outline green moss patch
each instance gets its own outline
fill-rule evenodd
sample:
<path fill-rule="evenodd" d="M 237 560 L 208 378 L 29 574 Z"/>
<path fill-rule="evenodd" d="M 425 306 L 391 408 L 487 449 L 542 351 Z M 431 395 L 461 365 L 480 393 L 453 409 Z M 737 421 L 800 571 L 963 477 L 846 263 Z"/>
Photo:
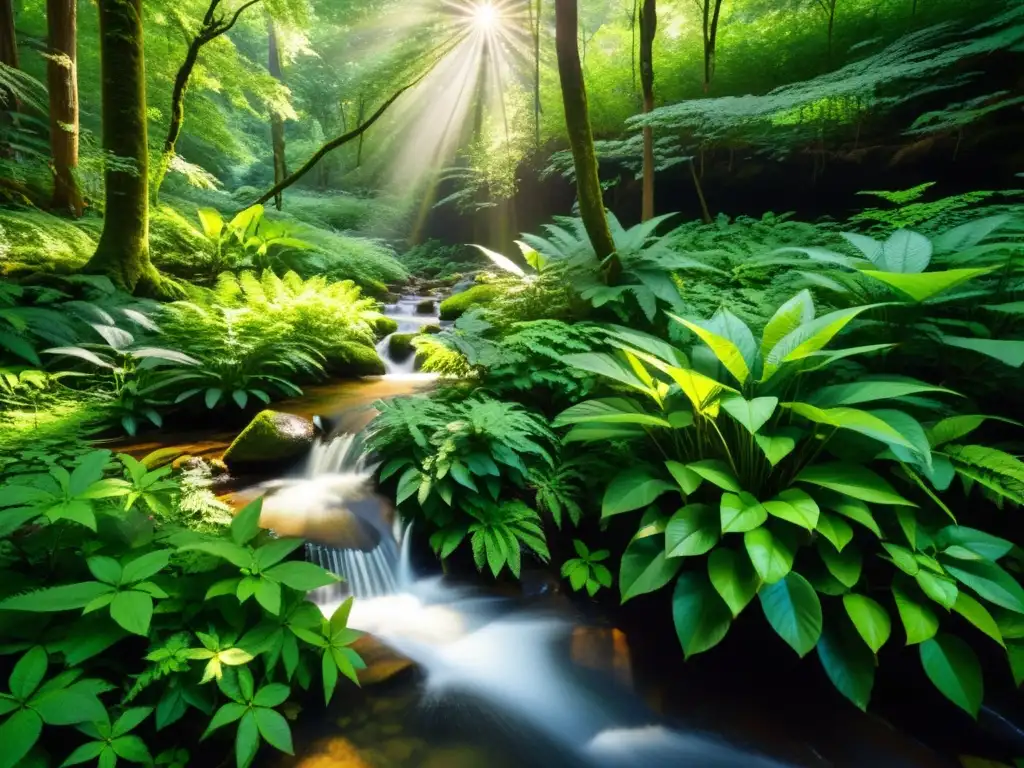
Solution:
<path fill-rule="evenodd" d="M 269 410 L 264 410 L 258 414 L 230 445 L 223 455 L 223 461 L 231 468 L 255 464 L 280 464 L 296 459 L 305 453 L 313 443 L 315 431 L 313 423 L 302 417 Z"/>
<path fill-rule="evenodd" d="M 500 291 L 498 287 L 493 285 L 483 284 L 470 288 L 443 301 L 440 306 L 440 320 L 456 320 L 473 307 L 485 305 L 496 299 Z"/>
<path fill-rule="evenodd" d="M 72 272 L 82 267 L 95 251 L 100 221 L 90 218 L 76 223 L 41 211 L 25 210 L 0 210 L 0 273 L 7 273 L 25 268 L 62 273 Z"/>
<path fill-rule="evenodd" d="M 415 333 L 396 333 L 390 337 L 389 344 L 389 351 L 391 358 L 397 361 L 401 361 L 406 359 L 415 352 L 412 342 L 419 334 Z"/>
<path fill-rule="evenodd" d="M 373 347 L 353 342 L 346 342 L 339 345 L 327 353 L 327 367 L 330 372 L 337 375 L 357 377 L 363 376 L 382 375 L 387 371 L 385 365 Z"/>
<path fill-rule="evenodd" d="M 393 333 L 397 332 L 399 325 L 397 321 L 389 317 L 383 316 L 374 323 L 374 331 L 377 338 L 383 338 Z"/>

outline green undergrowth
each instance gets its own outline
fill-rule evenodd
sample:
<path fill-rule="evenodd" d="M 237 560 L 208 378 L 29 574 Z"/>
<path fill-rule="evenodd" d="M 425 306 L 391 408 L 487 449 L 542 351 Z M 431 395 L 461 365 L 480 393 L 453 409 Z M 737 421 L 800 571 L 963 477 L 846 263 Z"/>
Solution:
<path fill-rule="evenodd" d="M 493 285 L 481 284 L 472 287 L 462 292 L 445 299 L 440 306 L 440 319 L 445 320 L 456 320 L 472 308 L 478 306 L 486 304 L 494 300 L 500 294 L 500 289 Z"/>

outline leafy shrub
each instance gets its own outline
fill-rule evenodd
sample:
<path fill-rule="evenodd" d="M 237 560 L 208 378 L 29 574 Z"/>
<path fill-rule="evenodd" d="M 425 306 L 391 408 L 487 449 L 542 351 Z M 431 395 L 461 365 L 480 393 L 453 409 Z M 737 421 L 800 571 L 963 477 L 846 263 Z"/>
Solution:
<path fill-rule="evenodd" d="M 417 276 L 435 279 L 448 279 L 460 274 L 476 271 L 485 265 L 478 252 L 468 246 L 444 244 L 440 241 L 432 239 L 413 247 L 400 256 L 400 260 L 409 273 Z"/>
<path fill-rule="evenodd" d="M 539 513 L 508 493 L 509 488 L 525 490 L 530 469 L 541 464 L 553 465 L 554 438 L 543 418 L 516 405 L 477 395 L 459 403 L 410 397 L 376 404 L 379 414 L 370 425 L 367 446 L 382 458 L 381 483 L 397 477 L 396 499 L 402 511 L 425 519 L 433 531 L 430 544 L 444 560 L 468 537 L 478 569 L 488 566 L 495 577 L 506 567 L 518 578 L 521 566 L 521 544 L 546 561 L 549 555 Z"/>
<path fill-rule="evenodd" d="M 408 273 L 398 260 L 393 249 L 380 240 L 344 235 L 319 229 L 299 226 L 295 231 L 300 237 L 316 246 L 319 257 L 317 273 L 334 280 L 352 280 L 363 286 L 400 283 L 408 279 Z"/>
<path fill-rule="evenodd" d="M 608 588 L 612 587 L 612 573 L 603 563 L 610 555 L 609 550 L 590 551 L 584 542 L 575 538 L 573 545 L 578 557 L 567 560 L 562 566 L 561 575 L 569 581 L 574 591 L 580 591 L 585 589 L 592 598 L 603 587 Z"/>
<path fill-rule="evenodd" d="M 259 269 L 291 267 L 309 257 L 294 253 L 313 250 L 312 244 L 293 236 L 290 228 L 283 224 L 268 220 L 262 205 L 256 205 L 242 211 L 228 221 L 214 208 L 199 208 L 198 215 L 202 230 L 212 247 L 212 256 L 206 267 L 209 277 L 213 277 L 226 270 L 234 270 L 246 267 L 255 267 Z"/>
<path fill-rule="evenodd" d="M 177 736 L 207 721 L 206 736 L 236 722 L 235 762 L 241 768 L 251 764 L 263 740 L 278 750 L 292 753 L 291 727 L 278 710 L 298 690 L 322 686 L 326 701 L 332 699 L 339 672 L 354 681 L 362 660 L 348 646 L 358 634 L 345 627 L 351 600 L 343 604 L 328 622 L 306 597 L 307 591 L 336 582 L 336 577 L 313 564 L 288 559 L 302 544 L 301 540 L 273 538 L 259 529 L 260 502 L 248 506 L 226 527 L 204 533 L 155 526 L 147 513 L 170 513 L 177 503 L 177 485 L 168 466 L 157 470 L 123 455 L 115 463 L 108 451 L 92 451 L 72 465 L 57 464 L 44 474 L 17 476 L 0 488 L 3 517 L 0 535 L 5 541 L 0 626 L 5 655 L 21 654 L 9 668 L 9 690 L 0 695 L 5 720 L 0 725 L 0 765 L 13 766 L 64 759 L 67 765 L 99 758 L 100 765 L 113 765 L 117 758 L 147 764 L 172 758 L 188 763 Z"/>
<path fill-rule="evenodd" d="M 977 208 L 978 203 L 997 197 L 1012 195 L 1016 192 L 974 191 L 945 197 L 929 202 L 920 200 L 936 182 L 928 182 L 907 190 L 897 191 L 864 191 L 857 194 L 876 197 L 891 204 L 892 208 L 868 208 L 850 218 L 850 223 L 869 223 L 873 229 L 883 232 L 926 225 L 949 227 L 949 222 L 954 221 L 959 213 Z"/>
<path fill-rule="evenodd" d="M 958 523 L 973 516 L 964 497 L 979 485 L 1003 502 L 1019 503 L 1024 463 L 994 448 L 960 443 L 985 420 L 985 416 L 961 415 L 947 402 L 956 392 L 902 376 L 857 376 L 847 383 L 831 383 L 827 370 L 839 361 L 876 353 L 877 345 L 828 350 L 831 340 L 858 317 L 876 311 L 880 305 L 856 306 L 819 316 L 806 290 L 785 303 L 767 323 L 760 340 L 727 309 L 704 322 L 672 317 L 697 338 L 688 354 L 661 341 L 645 342 L 634 334 L 618 334 L 617 352 L 566 356 L 565 361 L 612 384 L 612 395 L 572 405 L 555 419 L 555 427 L 570 427 L 564 442 L 629 441 L 637 460 L 608 483 L 602 498 L 602 520 L 641 510 L 643 516 L 619 566 L 619 588 L 624 602 L 673 582 L 673 619 L 686 657 L 712 649 L 756 595 L 774 631 L 802 657 L 814 650 L 836 688 L 862 709 L 869 703 L 879 649 L 890 639 L 893 610 L 901 618 L 908 644 L 918 644 L 925 673 L 952 702 L 976 717 L 982 698 L 981 668 L 972 650 L 940 617 L 952 610 L 1006 648 L 1019 680 L 1021 673 L 1015 627 L 1024 611 L 1024 588 L 998 561 L 1021 565 L 1011 542 Z M 964 488 L 959 498 L 951 486 L 958 476 Z"/>

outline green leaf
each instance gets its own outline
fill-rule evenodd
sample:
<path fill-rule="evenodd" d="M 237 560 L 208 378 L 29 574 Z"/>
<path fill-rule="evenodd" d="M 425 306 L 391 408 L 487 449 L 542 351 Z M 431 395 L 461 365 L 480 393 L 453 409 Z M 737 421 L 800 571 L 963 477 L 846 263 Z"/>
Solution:
<path fill-rule="evenodd" d="M 259 731 L 254 713 L 250 710 L 241 717 L 236 734 L 235 746 L 236 762 L 236 768 L 247 768 L 252 762 L 258 750 L 259 744 Z"/>
<path fill-rule="evenodd" d="M 701 477 L 726 491 L 737 492 L 743 490 L 730 466 L 722 460 L 708 459 L 687 464 L 687 467 Z"/>
<path fill-rule="evenodd" d="M 317 588 L 331 585 L 338 582 L 338 577 L 322 568 L 311 563 L 295 561 L 289 561 L 275 566 L 264 572 L 264 576 L 293 589 L 303 592 L 307 592 Z"/>
<path fill-rule="evenodd" d="M 822 631 L 822 615 L 820 602 L 813 588 L 804 577 L 794 572 L 789 572 L 784 578 L 774 583 L 766 584 L 758 593 L 765 615 L 774 630 L 784 640 L 803 658 L 817 643 Z"/>
<path fill-rule="evenodd" d="M 763 357 L 766 357 L 779 341 L 802 325 L 814 319 L 815 311 L 811 294 L 805 288 L 782 305 L 768 322 L 764 328 L 760 350 Z"/>
<path fill-rule="evenodd" d="M 847 547 L 841 552 L 835 549 L 833 545 L 822 539 L 818 540 L 818 551 L 829 573 L 848 589 L 854 587 L 860 579 L 862 568 L 862 558 L 859 550 L 856 546 Z"/>
<path fill-rule="evenodd" d="M 767 519 L 767 512 L 764 506 L 752 495 L 742 491 L 739 495 L 728 493 L 722 494 L 720 506 L 720 525 L 722 533 L 744 533 L 760 527 Z"/>
<path fill-rule="evenodd" d="M 783 364 L 809 357 L 820 351 L 851 321 L 858 315 L 882 305 L 867 305 L 836 311 L 803 323 L 780 339 L 765 357 L 762 381 L 768 381 Z"/>
<path fill-rule="evenodd" d="M 0 768 L 16 768 L 36 743 L 40 736 L 43 724 L 38 714 L 29 709 L 21 709 L 9 717 L 0 727 Z"/>
<path fill-rule="evenodd" d="M 914 576 L 919 586 L 928 597 L 948 610 L 952 609 L 959 591 L 953 580 L 946 577 L 937 575 L 921 568 Z"/>
<path fill-rule="evenodd" d="M 755 441 L 773 467 L 777 465 L 793 451 L 796 445 L 796 437 L 792 434 L 787 434 L 785 430 L 780 430 L 776 435 L 761 434 L 755 435 Z M 797 432 L 797 430 L 790 430 L 790 432 Z"/>
<path fill-rule="evenodd" d="M 822 407 L 846 406 L 881 400 L 899 398 L 929 392 L 935 392 L 956 395 L 954 391 L 941 387 L 934 386 L 911 379 L 901 378 L 899 379 L 871 379 L 824 387 L 816 391 L 810 398 L 811 403 Z"/>
<path fill-rule="evenodd" d="M 925 604 L 919 601 L 905 589 L 894 582 L 891 589 L 907 636 L 907 645 L 921 643 L 934 637 L 939 628 L 939 622 L 933 611 Z"/>
<path fill-rule="evenodd" d="M 870 700 L 875 674 L 875 659 L 867 647 L 851 632 L 844 627 L 838 627 L 831 622 L 825 628 L 816 646 L 819 658 L 826 673 L 836 689 L 859 708 L 865 710 Z"/>
<path fill-rule="evenodd" d="M 418 468 L 412 467 L 404 472 L 400 478 L 398 484 L 396 496 L 396 504 L 401 504 L 416 494 L 421 484 L 422 478 L 422 474 Z"/>
<path fill-rule="evenodd" d="M 703 482 L 703 478 L 684 464 L 676 461 L 665 461 L 665 465 L 682 490 L 684 494 L 688 495 L 694 493 Z"/>
<path fill-rule="evenodd" d="M 245 506 L 233 519 L 230 528 L 233 541 L 240 546 L 245 544 L 255 537 L 260 531 L 259 523 L 262 509 L 263 497 L 261 496 Z"/>
<path fill-rule="evenodd" d="M 562 356 L 561 361 L 565 365 L 612 379 L 647 394 L 651 391 L 649 387 L 630 370 L 623 365 L 612 355 L 605 353 L 584 353 L 582 354 L 571 354 Z"/>
<path fill-rule="evenodd" d="M 93 576 L 100 581 L 116 586 L 120 583 L 122 576 L 122 568 L 119 562 L 113 558 L 104 556 L 96 556 L 87 558 L 86 563 Z"/>
<path fill-rule="evenodd" d="M 853 538 L 853 529 L 845 520 L 837 516 L 822 512 L 819 517 L 816 529 L 839 552 L 843 551 Z"/>
<path fill-rule="evenodd" d="M 940 633 L 932 639 L 926 641 L 920 645 L 921 662 L 928 677 L 939 691 L 956 705 L 976 718 L 983 699 L 983 681 L 980 663 L 974 653 L 964 641 L 955 636 L 944 633 Z"/>
<path fill-rule="evenodd" d="M 972 528 L 954 525 L 943 527 L 934 537 L 934 544 L 937 550 L 957 559 L 972 560 L 988 560 L 995 561 L 1003 557 L 1012 550 L 1013 544 L 1009 541 Z"/>
<path fill-rule="evenodd" d="M 89 487 L 103 478 L 104 471 L 111 458 L 111 452 L 107 450 L 100 450 L 87 453 L 79 459 L 70 476 L 68 484 L 68 496 L 77 497 L 86 491 Z"/>
<path fill-rule="evenodd" d="M 703 574 L 690 572 L 681 574 L 677 580 L 673 593 L 672 612 L 677 636 L 686 658 L 707 651 L 719 643 L 726 635 L 731 624 L 732 616 L 728 607 Z"/>
<path fill-rule="evenodd" d="M 152 713 L 153 709 L 149 707 L 138 707 L 126 710 L 114 723 L 112 729 L 112 735 L 116 737 L 122 736 L 132 731 L 148 717 Z"/>
<path fill-rule="evenodd" d="M 250 550 L 226 540 L 207 540 L 183 545 L 178 548 L 178 552 L 189 551 L 200 551 L 224 559 L 239 568 L 249 568 L 252 564 L 253 556 Z"/>
<path fill-rule="evenodd" d="M 846 407 L 839 407 L 823 409 L 807 403 L 782 403 L 782 407 L 790 409 L 794 413 L 813 422 L 855 432 L 888 444 L 894 444 L 910 449 L 915 446 L 898 431 L 881 418 L 867 411 Z"/>
<path fill-rule="evenodd" d="M 869 648 L 876 654 L 889 637 L 891 632 L 891 621 L 889 615 L 880 604 L 868 597 L 857 594 L 848 594 L 843 597 L 844 607 L 858 632 Z"/>
<path fill-rule="evenodd" d="M 131 735 L 118 737 L 111 742 L 111 748 L 116 755 L 130 762 L 138 763 L 148 765 L 152 764 L 152 758 L 144 741 L 137 736 Z"/>
<path fill-rule="evenodd" d="M 998 625 L 986 608 L 964 592 L 960 591 L 957 596 L 953 609 L 981 631 L 993 639 L 1000 645 L 1005 647 L 1005 643 Z"/>
<path fill-rule="evenodd" d="M 923 302 L 970 280 L 990 272 L 992 268 L 960 268 L 917 274 L 901 274 L 873 271 L 861 271 L 864 276 L 880 281 L 896 289 L 917 302 Z"/>
<path fill-rule="evenodd" d="M 813 465 L 806 468 L 797 475 L 795 480 L 820 486 L 856 499 L 872 503 L 907 506 L 917 505 L 901 496 L 882 478 L 870 470 L 860 465 L 838 462 Z M 839 513 L 844 514 L 842 510 L 836 509 Z"/>
<path fill-rule="evenodd" d="M 817 504 L 811 496 L 799 489 L 791 488 L 783 491 L 774 499 L 764 503 L 764 509 L 770 514 L 813 532 L 818 521 L 820 512 Z"/>
<path fill-rule="evenodd" d="M 325 705 L 329 704 L 335 690 L 338 678 L 338 667 L 330 653 L 325 651 L 321 661 L 321 669 L 324 691 L 325 701 Z"/>
<path fill-rule="evenodd" d="M 719 320 L 716 329 L 724 331 L 727 335 L 721 335 L 713 330 L 672 314 L 672 318 L 686 327 L 694 333 L 704 342 L 727 371 L 743 386 L 750 376 L 750 370 L 740 345 L 753 347 L 753 340 L 747 327 L 737 318 L 725 309 L 720 309 L 707 325 Z M 742 341 L 738 335 L 744 331 Z M 738 329 L 742 325 L 742 332 Z"/>
<path fill-rule="evenodd" d="M 70 725 L 86 722 L 97 722 L 106 719 L 106 710 L 95 694 L 88 691 L 80 683 L 70 687 L 37 694 L 31 705 L 47 725 Z"/>
<path fill-rule="evenodd" d="M 291 538 L 281 538 L 272 541 L 256 550 L 255 555 L 255 561 L 260 569 L 265 570 L 279 562 L 304 544 L 303 539 Z"/>
<path fill-rule="evenodd" d="M 14 666 L 9 679 L 9 690 L 19 700 L 27 700 L 37 688 L 44 677 L 48 664 L 48 656 L 43 646 L 35 646 L 23 655 Z"/>
<path fill-rule="evenodd" d="M 728 607 L 734 617 L 738 616 L 755 595 L 760 585 L 760 580 L 748 558 L 739 553 L 724 547 L 718 547 L 708 557 L 708 574 L 713 587 Z"/>
<path fill-rule="evenodd" d="M 73 499 L 59 503 L 47 509 L 45 514 L 52 523 L 61 520 L 68 520 L 78 523 L 91 530 L 96 532 L 96 520 L 92 505 L 89 501 L 78 499 Z"/>
<path fill-rule="evenodd" d="M 288 754 L 294 754 L 291 732 L 288 723 L 282 715 L 272 709 L 257 706 L 254 710 L 257 725 L 261 736 L 272 746 L 279 750 Z"/>
<path fill-rule="evenodd" d="M 281 606 L 281 589 L 280 584 L 267 578 L 261 578 L 256 581 L 254 595 L 258 603 L 266 610 L 270 613 L 276 616 L 280 614 Z"/>
<path fill-rule="evenodd" d="M 646 468 L 632 468 L 620 473 L 609 484 L 604 494 L 602 504 L 602 518 L 642 508 L 650 504 L 665 492 L 675 490 L 674 485 L 655 477 Z"/>
<path fill-rule="evenodd" d="M 701 555 L 711 550 L 719 539 L 719 529 L 718 516 L 712 507 L 702 504 L 690 504 L 678 510 L 667 523 L 665 533 L 666 556 L 670 558 Z"/>
<path fill-rule="evenodd" d="M 881 531 L 877 524 L 869 507 L 863 501 L 829 491 L 818 491 L 815 495 L 822 506 L 866 527 L 878 537 L 882 537 Z"/>
<path fill-rule="evenodd" d="M 583 402 L 569 408 L 559 414 L 551 424 L 555 428 L 575 424 L 601 423 L 606 424 L 634 424 L 666 428 L 672 428 L 671 424 L 664 418 L 647 413 L 638 403 L 628 398 L 602 398 Z"/>
<path fill-rule="evenodd" d="M 10 597 L 0 602 L 0 610 L 13 610 L 31 612 L 55 612 L 82 608 L 101 595 L 110 592 L 110 586 L 100 582 L 85 582 L 38 590 Z"/>
<path fill-rule="evenodd" d="M 119 592 L 114 598 L 110 607 L 110 615 L 122 628 L 131 633 L 147 637 L 153 612 L 153 600 L 149 595 L 138 591 L 132 591 Z"/>
<path fill-rule="evenodd" d="M 235 722 L 249 710 L 245 705 L 234 702 L 230 702 L 221 706 L 214 715 L 201 738 L 204 739 L 214 731 L 223 726 Z"/>
<path fill-rule="evenodd" d="M 667 584 L 678 572 L 683 562 L 682 558 L 666 558 L 665 548 L 660 536 L 651 536 L 630 541 L 620 561 L 619 584 L 622 603 L 640 595 L 655 591 Z"/>
<path fill-rule="evenodd" d="M 1024 363 L 1024 341 L 1016 340 L 1000 340 L 966 337 L 957 337 L 944 335 L 940 338 L 944 344 L 976 352 L 985 355 L 1011 367 L 1020 368 Z"/>
<path fill-rule="evenodd" d="M 61 764 L 61 768 L 86 762 L 96 759 L 105 748 L 105 742 L 93 741 L 82 745 L 75 749 Z"/>
<path fill-rule="evenodd" d="M 122 580 L 126 584 L 133 584 L 150 578 L 168 566 L 171 550 L 157 550 L 137 558 L 124 566 Z"/>
<path fill-rule="evenodd" d="M 769 420 L 778 406 L 778 398 L 772 397 L 761 397 L 751 400 L 747 400 L 739 396 L 728 396 L 721 399 L 720 405 L 727 413 L 752 434 L 756 434 Z"/>
<path fill-rule="evenodd" d="M 942 563 L 946 570 L 959 581 L 974 591 L 982 598 L 994 604 L 1018 613 L 1024 613 L 1024 588 L 1008 573 L 993 562 L 980 560 L 960 560 L 944 557 Z"/>
<path fill-rule="evenodd" d="M 792 567 L 795 553 L 788 543 L 781 538 L 773 535 L 767 527 L 762 527 L 744 534 L 744 543 L 752 564 L 759 577 L 767 584 L 777 583 L 789 573 Z"/>

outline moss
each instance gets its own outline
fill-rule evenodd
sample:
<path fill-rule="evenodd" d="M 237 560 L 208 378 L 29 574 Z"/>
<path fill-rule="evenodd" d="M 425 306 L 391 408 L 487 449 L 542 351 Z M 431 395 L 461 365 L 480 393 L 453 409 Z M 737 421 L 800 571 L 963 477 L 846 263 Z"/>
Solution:
<path fill-rule="evenodd" d="M 441 333 L 442 329 L 440 325 L 436 324 L 429 324 L 431 325 L 426 325 L 422 328 L 421 333 L 424 334 L 435 335 Z"/>
<path fill-rule="evenodd" d="M 205 265 L 213 258 L 213 246 L 191 220 L 169 206 L 162 206 L 152 212 L 150 223 L 150 247 L 152 260 L 158 268 L 181 277 L 190 277 L 205 270 Z"/>
<path fill-rule="evenodd" d="M 87 262 L 96 248 L 97 220 L 75 222 L 39 211 L 21 210 L 0 210 L 0 271 L 6 273 L 23 266 L 38 270 L 64 273 L 78 270 Z"/>
<path fill-rule="evenodd" d="M 399 361 L 405 360 L 415 351 L 412 342 L 418 335 L 417 333 L 396 333 L 390 337 L 389 346 L 389 353 L 392 359 Z"/>
<path fill-rule="evenodd" d="M 434 299 L 425 299 L 417 304 L 416 310 L 418 314 L 433 314 L 436 306 Z"/>
<path fill-rule="evenodd" d="M 280 464 L 296 459 L 309 449 L 314 439 L 314 427 L 311 421 L 295 415 L 282 413 L 271 410 L 264 410 L 258 414 L 236 438 L 224 453 L 223 460 L 229 467 L 250 464 Z"/>
<path fill-rule="evenodd" d="M 383 375 L 386 371 L 385 365 L 373 347 L 368 346 L 354 342 L 343 342 L 327 353 L 327 367 L 330 372 L 342 376 L 362 376 Z"/>
<path fill-rule="evenodd" d="M 388 296 L 390 292 L 387 285 L 380 281 L 372 278 L 367 277 L 357 278 L 353 279 L 362 289 L 364 294 L 371 296 L 378 299 L 383 299 Z"/>
<path fill-rule="evenodd" d="M 500 291 L 498 287 L 493 285 L 481 284 L 446 299 L 440 304 L 440 320 L 455 320 L 471 308 L 487 304 L 496 299 Z"/>
<path fill-rule="evenodd" d="M 389 317 L 383 316 L 374 323 L 374 331 L 377 338 L 383 338 L 393 333 L 397 332 L 399 325 L 397 321 Z"/>

